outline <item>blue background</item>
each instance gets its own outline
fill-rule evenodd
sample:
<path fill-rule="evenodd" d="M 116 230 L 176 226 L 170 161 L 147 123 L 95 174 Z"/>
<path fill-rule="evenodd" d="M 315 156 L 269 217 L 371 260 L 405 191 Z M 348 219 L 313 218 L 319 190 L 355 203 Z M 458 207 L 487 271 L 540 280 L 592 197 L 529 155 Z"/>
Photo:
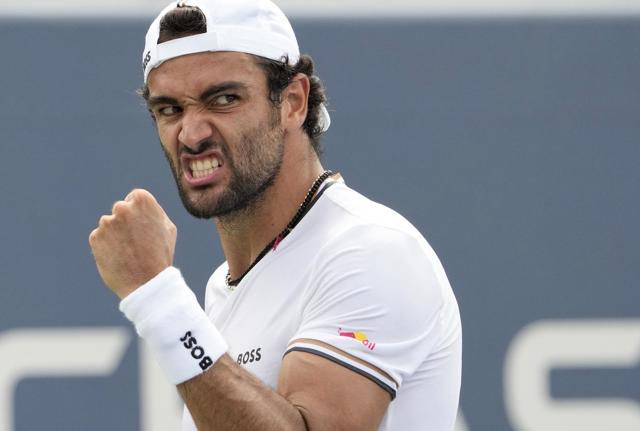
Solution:
<path fill-rule="evenodd" d="M 539 319 L 639 318 L 640 221 L 640 19 L 523 19 L 294 20 L 302 51 L 312 54 L 329 93 L 333 124 L 325 139 L 324 167 L 340 171 L 352 187 L 402 213 L 423 232 L 441 258 L 459 300 L 464 326 L 464 373 L 461 403 L 469 430 L 512 430 L 504 409 L 502 378 L 505 353 L 516 332 Z M 127 326 L 118 311 L 116 298 L 101 284 L 86 239 L 100 216 L 135 186 L 150 189 L 179 228 L 176 263 L 201 299 L 209 273 L 223 260 L 212 223 L 193 220 L 183 211 L 151 121 L 136 92 L 141 80 L 140 54 L 147 22 L 129 20 L 0 21 L 0 134 L 2 153 L 0 160 L 0 332 L 16 328 Z M 137 349 L 132 343 L 116 373 L 108 378 L 28 379 L 16 386 L 16 430 L 138 430 Z M 620 397 L 640 400 L 639 367 L 627 370 L 555 371 L 551 375 L 554 397 Z"/>

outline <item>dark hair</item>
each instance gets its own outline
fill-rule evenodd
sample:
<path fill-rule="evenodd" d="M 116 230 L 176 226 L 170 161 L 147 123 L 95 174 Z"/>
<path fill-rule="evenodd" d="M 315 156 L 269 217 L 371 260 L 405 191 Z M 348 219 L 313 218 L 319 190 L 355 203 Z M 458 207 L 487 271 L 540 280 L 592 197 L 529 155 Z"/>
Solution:
<path fill-rule="evenodd" d="M 288 64 L 288 58 L 284 57 L 279 61 L 253 55 L 257 63 L 265 72 L 269 94 L 269 99 L 274 106 L 279 106 L 282 101 L 281 97 L 282 93 L 298 73 L 302 73 L 308 76 L 310 81 L 310 88 L 308 102 L 308 112 L 303 127 L 316 154 L 320 157 L 322 150 L 320 143 L 320 138 L 323 132 L 319 124 L 320 111 L 321 105 L 327 101 L 322 81 L 314 73 L 314 63 L 312 58 L 304 53 L 296 64 L 292 66 Z M 188 6 L 176 8 L 164 15 L 160 23 L 160 32 L 158 44 L 179 38 L 204 33 L 207 29 L 206 17 L 199 8 Z M 147 101 L 149 96 L 149 90 L 146 83 L 139 93 Z"/>

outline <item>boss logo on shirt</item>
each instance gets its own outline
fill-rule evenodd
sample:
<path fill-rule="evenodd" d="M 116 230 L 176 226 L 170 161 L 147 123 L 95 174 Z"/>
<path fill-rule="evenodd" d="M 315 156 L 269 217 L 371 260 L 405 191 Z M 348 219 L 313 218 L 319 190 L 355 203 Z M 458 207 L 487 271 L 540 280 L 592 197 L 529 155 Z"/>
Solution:
<path fill-rule="evenodd" d="M 203 371 L 209 368 L 213 363 L 213 362 L 209 356 L 205 356 L 205 353 L 203 348 L 197 344 L 197 340 L 193 336 L 189 330 L 180 340 L 185 348 L 190 351 L 191 356 L 195 359 L 199 361 L 198 363 L 200 367 Z"/>
<path fill-rule="evenodd" d="M 250 363 L 261 361 L 260 360 L 262 356 L 261 353 L 261 348 L 256 348 L 238 355 L 237 362 L 238 364 L 243 365 Z"/>

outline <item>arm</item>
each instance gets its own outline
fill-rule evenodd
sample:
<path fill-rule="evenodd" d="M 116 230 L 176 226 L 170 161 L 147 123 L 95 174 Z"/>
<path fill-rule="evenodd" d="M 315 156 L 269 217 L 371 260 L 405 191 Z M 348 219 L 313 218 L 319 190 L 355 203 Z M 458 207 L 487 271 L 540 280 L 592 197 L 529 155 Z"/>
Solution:
<path fill-rule="evenodd" d="M 178 390 L 194 420 L 198 430 L 306 430 L 304 421 L 299 411 L 284 398 L 266 386 L 260 381 L 242 368 L 227 355 L 223 355 L 207 372 L 178 385 Z"/>
<path fill-rule="evenodd" d="M 320 431 L 324 430 L 341 431 L 376 430 L 390 401 L 389 394 L 367 379 L 341 366 L 315 355 L 295 351 L 284 357 L 277 392 L 269 388 L 226 355 L 222 356 L 209 371 L 179 385 L 178 389 L 194 419 L 199 430 L 307 430 Z"/>
<path fill-rule="evenodd" d="M 387 393 L 364 377 L 319 356 L 301 352 L 290 352 L 283 360 L 277 391 L 272 390 L 235 363 L 226 355 L 222 355 L 207 371 L 179 384 L 178 388 L 200 431 L 221 429 L 228 430 L 375 430 L 383 417 L 390 400 Z M 176 235 L 175 227 L 150 193 L 136 189 L 123 201 L 115 203 L 111 215 L 102 217 L 98 228 L 92 232 L 89 239 L 99 272 L 106 284 L 122 299 L 128 296 L 172 264 Z"/>
<path fill-rule="evenodd" d="M 314 354 L 299 352 L 291 352 L 284 357 L 279 379 L 278 392 L 288 399 L 299 411 L 304 418 L 309 430 L 377 430 L 391 400 L 390 394 L 370 380 L 342 366 Z M 329 347 L 318 341 L 305 340 L 320 346 Z"/>

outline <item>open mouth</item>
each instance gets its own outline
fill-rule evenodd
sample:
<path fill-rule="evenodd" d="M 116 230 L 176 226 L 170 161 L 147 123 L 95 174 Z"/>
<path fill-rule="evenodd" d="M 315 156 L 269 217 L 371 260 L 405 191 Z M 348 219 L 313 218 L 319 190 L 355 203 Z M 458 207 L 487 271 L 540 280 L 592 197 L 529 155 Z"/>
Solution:
<path fill-rule="evenodd" d="M 214 171 L 220 167 L 220 161 L 214 157 L 210 157 L 205 159 L 193 160 L 189 164 L 190 172 L 193 179 L 201 179 L 210 176 Z"/>
<path fill-rule="evenodd" d="M 206 154 L 202 154 L 196 157 L 189 155 L 183 155 L 182 158 L 183 173 L 185 182 L 194 187 L 206 186 L 213 183 L 219 175 L 219 169 L 223 167 L 222 157 L 218 154 L 214 152 Z"/>

